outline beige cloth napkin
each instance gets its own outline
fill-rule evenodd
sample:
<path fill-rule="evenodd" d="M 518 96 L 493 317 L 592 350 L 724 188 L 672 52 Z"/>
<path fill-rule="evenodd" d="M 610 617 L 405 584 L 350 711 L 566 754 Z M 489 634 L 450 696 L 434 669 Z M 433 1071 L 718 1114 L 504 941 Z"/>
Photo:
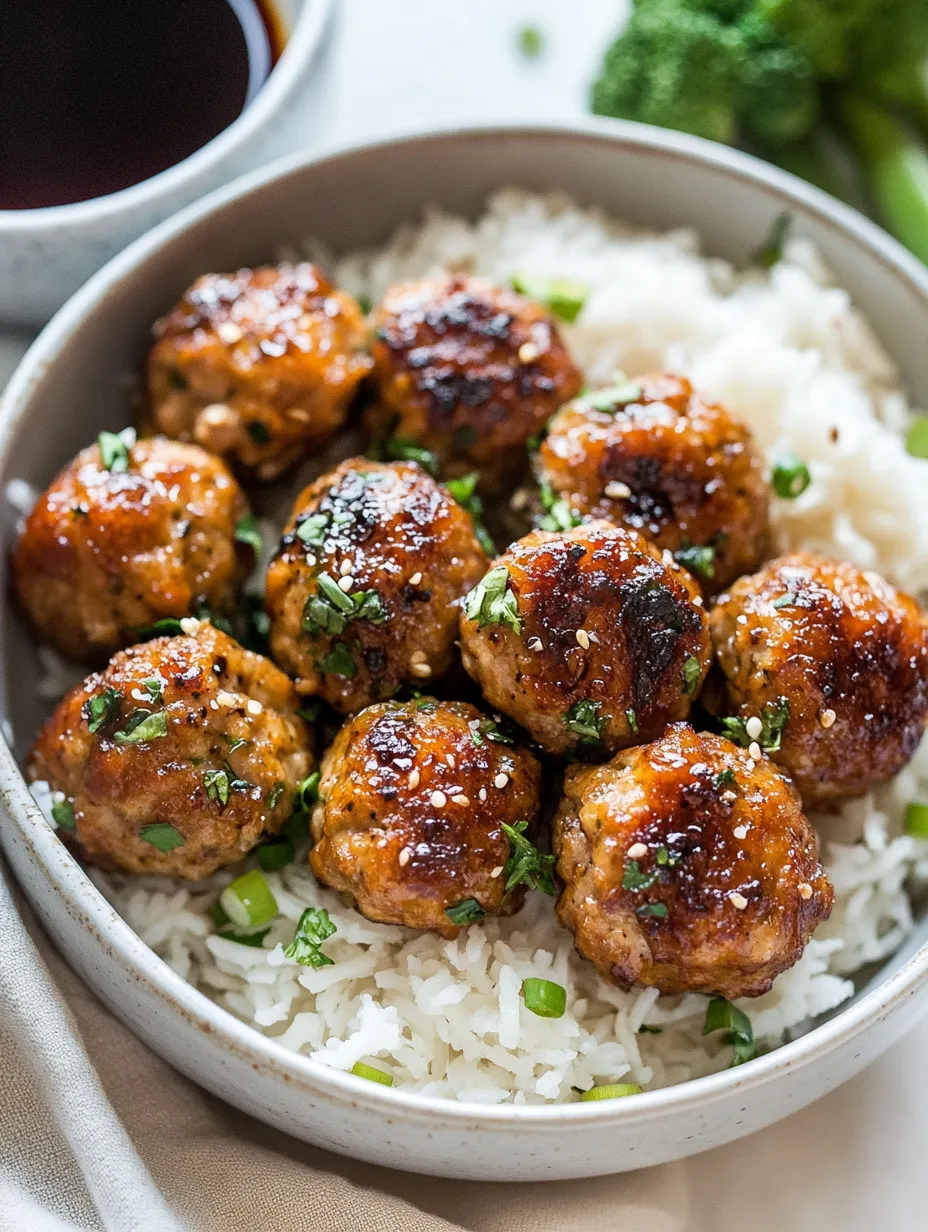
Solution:
<path fill-rule="evenodd" d="M 0 866 L 0 1231 L 5 1232 L 395 1232 L 660 1232 L 681 1232 L 688 1224 L 684 1164 L 589 1181 L 507 1186 L 445 1181 L 402 1174 L 340 1158 L 291 1139 L 236 1111 L 176 1074 L 109 1014 L 57 955 L 4 868 Z"/>

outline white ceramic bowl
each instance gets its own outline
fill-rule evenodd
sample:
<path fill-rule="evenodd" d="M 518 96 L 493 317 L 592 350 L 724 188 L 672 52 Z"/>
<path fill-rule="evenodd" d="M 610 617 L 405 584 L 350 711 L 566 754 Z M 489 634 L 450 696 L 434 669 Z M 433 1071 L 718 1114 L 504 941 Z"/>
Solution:
<path fill-rule="evenodd" d="M 232 124 L 192 155 L 155 176 L 113 194 L 74 204 L 29 210 L 0 210 L 0 321 L 16 325 L 41 325 L 102 265 L 144 231 L 230 179 L 298 147 L 299 137 L 288 123 L 306 93 L 312 78 L 312 62 L 331 9 L 331 0 L 275 0 L 288 37 L 281 57 L 256 97 Z"/>
<path fill-rule="evenodd" d="M 581 126 L 482 129 L 425 135 L 362 147 L 250 176 L 155 229 L 97 274 L 50 323 L 25 358 L 0 405 L 0 483 L 17 476 L 43 486 L 66 459 L 123 415 L 125 377 L 145 352 L 150 322 L 201 272 L 261 261 L 295 238 L 315 234 L 336 250 L 380 242 L 402 221 L 417 218 L 427 202 L 475 215 L 491 189 L 511 183 L 534 189 L 559 188 L 633 222 L 663 228 L 686 223 L 700 229 L 708 251 L 743 261 L 780 211 L 789 209 L 869 316 L 921 404 L 928 404 L 928 271 L 864 218 L 781 172 L 720 146 L 642 126 L 592 121 Z M 198 1083 L 269 1123 L 323 1147 L 389 1166 L 481 1180 L 565 1178 L 614 1172 L 677 1158 L 749 1133 L 814 1100 L 861 1069 L 909 1026 L 928 987 L 928 951 L 925 925 L 850 1006 L 801 1038 L 738 1069 L 618 1101 L 546 1107 L 478 1107 L 404 1094 L 331 1070 L 290 1052 L 237 1021 L 177 977 L 117 917 L 51 832 L 32 802 L 11 752 L 0 747 L 4 848 L 19 879 L 61 951 L 108 1005 L 148 1044 Z M 3 707 L 20 758 L 31 741 L 40 713 L 34 695 L 35 651 L 14 614 L 2 612 Z"/>

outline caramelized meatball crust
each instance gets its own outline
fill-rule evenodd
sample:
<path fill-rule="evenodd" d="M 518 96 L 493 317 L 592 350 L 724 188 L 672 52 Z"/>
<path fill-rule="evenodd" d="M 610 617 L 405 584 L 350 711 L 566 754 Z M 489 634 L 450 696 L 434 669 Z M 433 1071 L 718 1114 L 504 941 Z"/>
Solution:
<path fill-rule="evenodd" d="M 709 667 L 710 649 L 707 618 L 693 577 L 637 534 L 602 522 L 591 522 L 562 533 L 535 531 L 510 546 L 475 590 L 465 599 L 461 619 L 461 647 L 465 667 L 491 704 L 521 724 L 546 752 L 558 755 L 573 751 L 601 755 L 655 738 L 668 723 L 687 715 Z"/>
<path fill-rule="evenodd" d="M 315 481 L 301 493 L 267 576 L 266 603 L 271 619 L 271 651 L 276 661 L 295 678 L 299 692 L 318 695 L 345 714 L 390 697 L 403 685 L 421 686 L 441 676 L 450 665 L 458 624 L 457 602 L 484 573 L 488 560 L 476 539 L 470 515 L 415 462 L 381 464 L 356 457 Z"/>
<path fill-rule="evenodd" d="M 656 987 L 663 993 L 698 992 L 735 998 L 766 993 L 776 976 L 797 962 L 814 928 L 830 914 L 834 892 L 820 864 L 815 833 L 802 812 L 797 792 L 765 756 L 756 761 L 728 740 L 676 722 L 653 744 L 623 752 L 601 767 L 570 767 L 565 777 L 564 796 L 554 823 L 554 846 L 565 887 L 556 907 L 559 919 L 574 935 L 577 949 L 605 978 L 625 988 L 635 985 Z"/>
<path fill-rule="evenodd" d="M 138 628 L 167 617 L 181 618 L 205 606 L 221 614 L 234 608 L 238 589 L 253 564 L 253 551 L 235 540 L 236 526 L 249 510 L 244 494 L 222 461 L 196 447 L 158 438 L 136 442 L 107 470 L 97 444 L 82 451 L 54 480 L 29 515 L 13 555 L 12 570 L 16 594 L 42 639 L 71 658 L 97 660 L 136 640 Z"/>
<path fill-rule="evenodd" d="M 263 839 L 278 832 L 291 815 L 297 786 L 313 769 L 312 734 L 297 714 L 298 698 L 288 678 L 268 660 L 247 650 L 205 621 L 188 620 L 189 635 L 158 639 L 117 653 L 103 672 L 93 674 L 64 698 L 38 735 L 26 767 L 29 780 L 45 780 L 72 804 L 75 829 L 61 834 L 88 861 L 106 869 L 200 880 L 244 856 Z"/>
<path fill-rule="evenodd" d="M 768 543 L 769 490 L 764 475 L 764 462 L 748 428 L 721 407 L 698 396 L 684 377 L 652 374 L 577 398 L 555 415 L 537 458 L 539 478 L 581 518 L 602 518 L 639 532 L 660 547 L 680 554 L 680 561 L 698 577 L 705 593 L 715 593 L 762 562 Z"/>
<path fill-rule="evenodd" d="M 156 340 L 147 363 L 150 410 L 158 430 L 181 440 L 193 440 L 263 481 L 271 480 L 306 453 L 318 452 L 343 424 L 358 386 L 372 364 L 364 348 L 367 328 L 357 302 L 335 289 L 318 267 L 301 262 L 202 276 L 152 329 Z"/>
<path fill-rule="evenodd" d="M 725 713 L 744 719 L 789 712 L 778 746 L 770 755 L 794 779 L 808 807 L 830 806 L 846 798 L 859 796 L 896 774 L 915 753 L 928 721 L 928 619 L 915 601 L 872 572 L 803 552 L 779 558 L 754 575 L 740 579 L 718 601 L 711 615 L 712 639 L 726 682 Z"/>
<path fill-rule="evenodd" d="M 530 837 L 539 811 L 540 766 L 528 750 L 491 739 L 485 717 L 468 703 L 408 702 L 371 705 L 344 725 L 322 761 L 319 802 L 312 815 L 310 864 L 317 879 L 349 896 L 359 911 L 369 919 L 456 936 L 461 929 L 446 913 L 463 903 L 472 908 L 468 921 L 492 914 L 510 914 L 523 904 L 524 888 L 517 885 L 507 894 L 504 867 L 510 854 L 510 841 L 502 826 L 525 822 Z"/>
<path fill-rule="evenodd" d="M 578 392 L 583 380 L 564 346 L 552 316 L 541 305 L 479 279 L 450 274 L 442 278 L 406 283 L 390 288 L 373 318 L 374 380 L 379 400 L 367 411 L 367 427 L 376 436 L 396 435 L 434 452 L 447 475 L 458 475 L 476 469 L 484 480 L 495 481 L 523 460 L 525 440 L 539 432 L 562 403 Z"/>

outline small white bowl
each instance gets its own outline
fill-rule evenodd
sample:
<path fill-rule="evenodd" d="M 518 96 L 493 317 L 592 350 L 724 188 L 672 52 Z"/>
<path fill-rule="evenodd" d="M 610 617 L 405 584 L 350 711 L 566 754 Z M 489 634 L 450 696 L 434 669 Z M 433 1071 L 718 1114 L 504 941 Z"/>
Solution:
<path fill-rule="evenodd" d="M 296 147 L 287 123 L 309 87 L 314 56 L 323 35 L 333 0 L 278 0 L 277 7 L 288 33 L 283 53 L 258 94 L 231 125 L 187 158 L 160 173 L 116 193 L 73 204 L 27 210 L 0 210 L 0 322 L 13 325 L 41 325 L 98 269 L 136 237 L 181 208 L 227 181 Z"/>
<path fill-rule="evenodd" d="M 591 121 L 582 125 L 475 129 L 409 137 L 356 148 L 308 162 L 289 162 L 237 182 L 145 236 L 96 275 L 45 328 L 11 381 L 0 408 L 0 488 L 16 476 L 41 486 L 81 447 L 125 416 L 125 380 L 145 353 L 151 323 L 199 273 L 251 264 L 304 236 L 317 236 L 336 251 L 382 242 L 400 222 L 418 218 L 428 202 L 475 216 L 491 191 L 503 185 L 562 190 L 632 222 L 662 229 L 687 223 L 701 232 L 707 252 L 743 262 L 779 212 L 791 211 L 886 342 L 918 402 L 928 405 L 928 270 L 864 218 L 794 178 L 742 154 L 686 136 L 630 124 Z M 386 1089 L 298 1056 L 230 1016 L 178 977 L 120 920 L 54 835 L 31 800 L 12 752 L 0 746 L 0 799 L 6 812 L 1 838 L 9 860 L 46 927 L 74 968 L 138 1035 L 185 1074 L 238 1107 L 302 1139 L 371 1162 L 441 1175 L 486 1180 L 554 1179 L 611 1173 L 670 1160 L 733 1140 L 795 1111 L 845 1081 L 894 1042 L 913 1021 L 928 989 L 928 926 L 925 922 L 852 1003 L 802 1037 L 740 1068 L 622 1100 L 540 1107 L 473 1106 Z M 35 649 L 14 613 L 0 610 L 1 712 L 22 758 L 39 723 Z"/>

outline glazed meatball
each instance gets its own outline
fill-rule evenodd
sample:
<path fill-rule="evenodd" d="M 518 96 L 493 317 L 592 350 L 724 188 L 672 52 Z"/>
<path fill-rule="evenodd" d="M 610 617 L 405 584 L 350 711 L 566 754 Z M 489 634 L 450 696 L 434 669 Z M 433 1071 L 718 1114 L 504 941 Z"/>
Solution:
<path fill-rule="evenodd" d="M 138 629 L 166 617 L 183 617 L 204 607 L 221 614 L 234 608 L 238 589 L 254 562 L 252 549 L 236 540 L 236 532 L 249 510 L 243 493 L 222 461 L 194 446 L 159 438 L 131 443 L 132 434 L 101 434 L 101 442 L 86 449 L 58 475 L 29 515 L 13 555 L 12 572 L 17 597 L 43 639 L 73 659 L 102 660 L 119 647 L 138 640 Z"/>
<path fill-rule="evenodd" d="M 344 725 L 322 762 L 319 802 L 311 818 L 311 868 L 319 880 L 349 896 L 359 911 L 371 920 L 431 930 L 453 938 L 462 926 L 492 914 L 512 914 L 524 900 L 524 884 L 512 882 L 511 841 L 504 824 L 530 839 L 539 808 L 540 768 L 535 758 L 523 748 L 498 742 L 496 724 L 470 705 L 421 699 L 407 703 L 382 703 L 367 708 Z"/>
<path fill-rule="evenodd" d="M 374 317 L 374 380 L 379 400 L 367 412 L 367 426 L 376 437 L 397 436 L 434 452 L 447 475 L 459 475 L 476 469 L 487 483 L 495 482 L 523 460 L 525 440 L 539 432 L 558 407 L 580 389 L 582 378 L 563 345 L 552 316 L 542 306 L 481 280 L 452 275 L 437 279 L 399 285 L 389 290 Z"/>
<path fill-rule="evenodd" d="M 764 476 L 764 462 L 747 427 L 718 406 L 698 396 L 684 377 L 657 374 L 628 381 L 577 398 L 555 415 L 537 458 L 538 477 L 581 518 L 601 518 L 638 531 L 660 547 L 671 551 L 699 580 L 705 593 L 715 593 L 760 564 L 767 548 L 769 491 Z"/>
<path fill-rule="evenodd" d="M 545 751 L 555 754 L 573 752 L 600 755 L 657 737 L 667 723 L 686 716 L 708 670 L 710 651 L 707 617 L 692 576 L 634 532 L 593 521 L 563 533 L 533 532 L 511 546 L 464 602 L 461 623 L 463 663 L 491 704 L 522 724 Z"/>
<path fill-rule="evenodd" d="M 559 919 L 574 935 L 577 948 L 606 978 L 622 987 L 654 986 L 663 993 L 698 992 L 734 998 L 767 992 L 776 976 L 797 962 L 812 932 L 830 913 L 834 892 L 820 864 L 815 833 L 802 811 L 797 792 L 765 756 L 756 761 L 728 740 L 675 723 L 653 744 L 623 752 L 601 767 L 570 767 L 565 778 L 564 795 L 554 823 L 554 846 L 565 887 L 556 907 Z"/>
<path fill-rule="evenodd" d="M 383 464 L 355 458 L 309 485 L 298 498 L 279 550 L 267 573 L 266 604 L 271 620 L 271 651 L 276 661 L 295 678 L 301 694 L 317 694 L 345 714 L 394 695 L 401 685 L 421 686 L 439 677 L 450 665 L 458 624 L 457 602 L 484 573 L 488 560 L 476 539 L 471 518 L 438 483 L 413 462 Z"/>
<path fill-rule="evenodd" d="M 711 617 L 712 639 L 727 684 L 721 712 L 741 722 L 727 726 L 760 743 L 796 783 L 807 807 L 823 807 L 863 793 L 897 773 L 914 754 L 928 723 L 928 619 L 912 598 L 898 591 L 874 573 L 802 552 L 777 559 L 753 576 L 742 578 L 718 600 Z"/>
<path fill-rule="evenodd" d="M 271 480 L 306 453 L 318 452 L 341 426 L 360 382 L 369 370 L 372 361 L 364 350 L 367 328 L 357 302 L 333 288 L 319 268 L 306 263 L 243 269 L 234 274 L 209 274 L 199 279 L 185 294 L 180 303 L 154 326 L 155 343 L 147 364 L 150 410 L 157 429 L 176 439 L 195 441 L 264 481 Z"/>
<path fill-rule="evenodd" d="M 106 869 L 199 880 L 240 859 L 264 838 L 278 832 L 291 815 L 297 787 L 313 768 L 311 733 L 297 713 L 298 699 L 288 678 L 266 659 L 246 650 L 210 624 L 187 618 L 188 635 L 159 639 L 118 652 L 104 671 L 92 675 L 65 697 L 41 731 L 29 757 L 29 780 L 43 780 L 67 799 L 73 811 L 73 824 L 60 832 L 88 861 Z"/>

